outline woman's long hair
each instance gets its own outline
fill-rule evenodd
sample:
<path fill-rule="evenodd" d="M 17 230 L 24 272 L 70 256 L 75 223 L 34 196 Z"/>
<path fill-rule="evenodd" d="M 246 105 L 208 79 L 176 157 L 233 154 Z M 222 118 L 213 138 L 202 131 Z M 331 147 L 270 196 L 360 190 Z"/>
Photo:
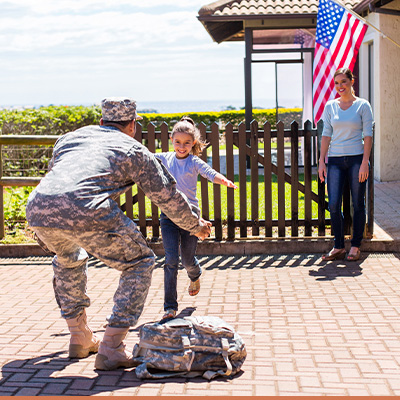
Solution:
<path fill-rule="evenodd" d="M 336 76 L 342 74 L 346 75 L 346 77 L 352 81 L 354 80 L 354 76 L 352 71 L 348 68 L 339 68 L 334 74 L 334 78 L 336 78 Z M 353 87 L 353 85 L 351 89 L 353 96 L 355 96 L 355 92 Z"/>

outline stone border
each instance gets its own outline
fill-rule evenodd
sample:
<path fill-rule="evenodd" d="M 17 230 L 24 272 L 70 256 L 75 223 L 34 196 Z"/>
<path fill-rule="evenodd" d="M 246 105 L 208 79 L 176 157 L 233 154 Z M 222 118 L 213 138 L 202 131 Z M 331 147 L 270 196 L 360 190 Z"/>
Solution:
<path fill-rule="evenodd" d="M 246 239 L 230 241 L 225 241 L 205 240 L 198 243 L 197 255 L 245 255 L 268 254 L 311 254 L 324 253 L 330 250 L 333 246 L 333 240 L 321 238 L 301 238 L 291 239 L 284 238 L 280 239 Z M 44 256 L 48 255 L 37 244 L 5 244 L 0 246 L 0 257 L 5 258 L 10 257 L 15 258 L 37 256 Z M 365 252 L 400 252 L 400 240 L 386 239 L 364 239 L 361 250 Z M 157 256 L 162 256 L 164 252 L 162 241 L 150 242 L 149 245 L 153 250 Z M 346 248 L 350 248 L 350 241 L 346 240 Z"/>

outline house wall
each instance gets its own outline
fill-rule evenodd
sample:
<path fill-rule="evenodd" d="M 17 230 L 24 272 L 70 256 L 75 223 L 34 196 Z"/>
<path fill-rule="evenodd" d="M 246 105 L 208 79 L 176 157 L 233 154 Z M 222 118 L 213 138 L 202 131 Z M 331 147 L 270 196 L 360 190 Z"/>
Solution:
<path fill-rule="evenodd" d="M 375 123 L 375 142 L 374 146 L 375 156 L 375 179 L 382 181 L 395 181 L 400 180 L 400 48 L 369 26 L 360 51 L 360 97 L 368 98 L 368 71 L 369 67 L 368 56 L 368 44 L 373 42 L 373 68 L 372 73 L 373 97 L 372 101 Z M 393 40 L 400 44 L 400 16 L 372 13 L 367 17 L 368 21 Z M 396 0 L 388 4 L 386 8 L 400 10 L 400 0 Z"/>

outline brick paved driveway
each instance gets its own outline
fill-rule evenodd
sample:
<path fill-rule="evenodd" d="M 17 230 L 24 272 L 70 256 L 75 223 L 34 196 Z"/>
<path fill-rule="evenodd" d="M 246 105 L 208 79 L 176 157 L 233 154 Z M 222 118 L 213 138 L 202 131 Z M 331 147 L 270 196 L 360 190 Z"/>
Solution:
<path fill-rule="evenodd" d="M 323 263 L 318 255 L 241 256 L 201 256 L 200 260 L 204 268 L 201 293 L 194 299 L 186 294 L 187 280 L 184 271 L 180 271 L 178 288 L 181 314 L 214 315 L 220 316 L 235 327 L 247 343 L 248 356 L 241 375 L 229 380 L 221 379 L 209 382 L 199 378 L 190 380 L 174 379 L 159 381 L 139 381 L 132 370 L 106 372 L 94 371 L 94 356 L 78 361 L 68 359 L 66 355 L 69 337 L 65 322 L 61 319 L 52 292 L 51 258 L 0 259 L 0 395 L 163 395 L 242 396 L 259 395 L 268 396 L 319 395 L 374 396 L 400 395 L 400 265 L 399 254 L 364 254 L 363 259 L 347 265 L 343 262 Z M 91 259 L 89 270 L 89 293 L 93 302 L 87 313 L 92 327 L 102 335 L 106 314 L 111 311 L 113 294 L 118 281 L 118 273 Z M 162 257 L 158 259 L 145 309 L 138 325 L 158 319 L 162 315 L 163 285 Z M 132 329 L 126 342 L 131 349 L 137 340 L 137 327 Z"/>

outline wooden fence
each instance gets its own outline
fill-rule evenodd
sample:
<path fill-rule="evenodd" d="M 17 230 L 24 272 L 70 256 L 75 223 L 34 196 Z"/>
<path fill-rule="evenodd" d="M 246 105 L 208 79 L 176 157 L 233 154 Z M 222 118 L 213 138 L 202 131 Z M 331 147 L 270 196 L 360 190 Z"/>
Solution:
<path fill-rule="evenodd" d="M 322 121 L 315 130 L 308 120 L 301 130 L 297 122 L 293 122 L 288 129 L 284 129 L 283 122 L 278 122 L 276 130 L 272 130 L 269 122 L 259 127 L 257 121 L 253 121 L 248 131 L 243 122 L 236 128 L 230 123 L 226 124 L 224 138 L 225 152 L 221 151 L 221 138 L 218 124 L 214 123 L 209 131 L 202 122 L 199 127 L 203 138 L 209 143 L 209 149 L 200 157 L 211 164 L 213 168 L 224 173 L 231 181 L 236 181 L 239 187 L 236 197 L 233 189 L 227 189 L 216 184 L 211 185 L 202 177 L 199 196 L 203 218 L 213 223 L 212 237 L 216 240 L 256 237 L 270 237 L 290 238 L 331 236 L 327 228 L 330 224 L 330 219 L 325 217 L 328 207 L 326 196 L 325 183 L 321 183 L 317 177 L 316 164 L 318 157 L 319 140 L 322 129 Z M 145 237 L 156 239 L 160 238 L 159 209 L 152 203 L 150 217 L 146 211 L 146 199 L 144 193 L 135 186 L 120 197 L 120 206 L 127 216 L 135 221 Z M 20 136 L 0 136 L 0 186 L 0 238 L 4 237 L 4 221 L 3 188 L 7 186 L 35 186 L 40 182 L 41 177 L 12 177 L 3 175 L 3 160 L 1 148 L 5 146 L 36 145 L 52 146 L 58 136 Z M 154 124 L 149 124 L 145 132 L 139 123 L 135 138 L 147 146 L 152 152 L 169 150 L 169 133 L 167 124 L 163 123 L 157 132 Z M 368 215 L 366 229 L 366 235 L 373 235 L 373 154 L 371 153 L 371 174 L 368 182 L 367 199 Z M 343 209 L 345 217 L 345 233 L 351 233 L 351 212 L 349 190 L 347 185 L 344 196 Z M 303 156 L 303 164 L 299 159 L 299 154 Z M 299 142 L 303 147 L 299 152 Z M 221 190 L 226 191 L 222 197 Z"/>

